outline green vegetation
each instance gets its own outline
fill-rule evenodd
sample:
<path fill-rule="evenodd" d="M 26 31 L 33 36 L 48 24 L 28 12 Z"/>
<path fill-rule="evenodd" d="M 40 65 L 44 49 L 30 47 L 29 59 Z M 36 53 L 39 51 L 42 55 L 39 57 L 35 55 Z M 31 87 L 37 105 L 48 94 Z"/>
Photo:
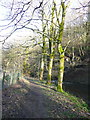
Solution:
<path fill-rule="evenodd" d="M 84 100 L 71 94 L 71 93 L 63 91 L 62 92 L 58 91 L 60 92 L 57 91 L 57 86 L 53 85 L 55 84 L 49 84 L 51 85 L 46 84 L 46 81 L 45 80 L 41 81 L 40 81 L 36 79 L 37 80 L 33 79 L 35 80 L 29 79 L 30 81 L 36 83 L 42 87 L 43 89 L 49 90 L 52 92 L 48 93 L 46 93 L 50 96 L 51 93 L 55 93 L 55 91 L 58 96 L 57 96 L 58 98 L 61 94 L 65 96 L 65 98 L 69 99 L 73 104 L 73 106 L 79 110 L 83 110 L 87 112 L 90 112 L 90 109 L 87 104 Z M 26 79 L 28 79 L 27 77 Z M 43 86 L 44 86 L 45 87 L 43 87 Z M 52 89 L 53 89 L 54 90 L 52 90 Z"/>
<path fill-rule="evenodd" d="M 75 103 L 74 106 L 80 109 L 82 109 L 88 112 L 90 111 L 90 109 L 88 107 L 87 103 L 78 97 L 74 96 L 71 94 L 67 92 L 63 92 L 63 94 L 67 97 L 74 103 Z"/>
<path fill-rule="evenodd" d="M 59 7 L 57 7 L 57 3 L 53 0 L 50 8 L 49 7 L 49 12 L 48 16 L 46 10 L 45 12 L 45 7 L 43 2 L 42 5 L 39 11 L 40 11 L 41 21 L 41 28 L 42 30 L 35 31 L 36 36 L 32 39 L 34 40 L 30 40 L 31 44 L 26 39 L 27 44 L 23 45 L 18 44 L 16 45 L 8 46 L 10 47 L 6 50 L 3 50 L 3 55 L 4 53 L 3 60 L 3 69 L 6 73 L 7 74 L 9 73 L 10 75 L 8 76 L 11 76 L 17 71 L 22 74 L 33 77 L 38 77 L 40 81 L 45 80 L 47 81 L 47 84 L 51 84 L 54 79 L 57 83 L 56 82 L 57 88 L 57 90 L 62 92 L 63 90 L 63 86 L 62 86 L 64 74 L 64 72 L 68 72 L 66 70 L 67 67 L 68 69 L 68 70 L 72 68 L 74 69 L 74 67 L 79 65 L 84 63 L 82 62 L 89 59 L 88 55 L 90 51 L 89 48 L 89 46 L 87 44 L 87 32 L 89 28 L 85 25 L 87 25 L 86 22 L 82 22 L 82 23 L 73 25 L 73 21 L 71 25 L 67 25 L 64 27 L 65 22 L 66 10 L 68 5 L 62 1 L 61 2 Z M 45 5 L 48 7 L 48 4 Z M 12 79 L 11 82 L 9 83 L 12 83 Z M 4 84 L 4 79 L 3 82 Z"/>
<path fill-rule="evenodd" d="M 10 24 L 14 22 L 19 21 L 15 24 L 17 29 L 21 26 L 22 26 L 29 29 L 33 31 L 33 35 L 32 35 L 27 38 L 25 38 L 25 43 L 23 44 L 19 43 L 15 45 L 9 45 L 8 49 L 3 49 L 3 58 L 2 63 L 3 73 L 2 84 L 3 88 L 6 87 L 19 83 L 21 79 L 22 81 L 21 85 L 25 83 L 24 87 L 26 87 L 15 91 L 14 90 L 15 94 L 19 94 L 26 93 L 24 94 L 25 96 L 28 91 L 30 87 L 30 81 L 32 84 L 32 82 L 37 84 L 44 90 L 43 94 L 47 96 L 48 100 L 47 104 L 48 103 L 53 103 L 50 105 L 55 105 L 55 109 L 57 114 L 57 115 L 53 114 L 52 116 L 57 118 L 60 117 L 60 113 L 61 111 L 61 115 L 67 116 L 71 118 L 79 116 L 78 115 L 80 111 L 80 116 L 83 117 L 82 113 L 84 113 L 84 118 L 86 114 L 86 113 L 90 112 L 90 109 L 89 109 L 87 104 L 81 99 L 63 90 L 63 83 L 69 81 L 69 82 L 74 84 L 77 82 L 77 84 L 84 84 L 88 84 L 88 82 L 86 82 L 86 74 L 81 83 L 80 83 L 79 78 L 79 74 L 77 69 L 80 68 L 80 75 L 83 76 L 82 72 L 83 73 L 87 72 L 87 66 L 90 71 L 90 67 L 88 67 L 88 63 L 90 62 L 89 52 L 90 54 L 89 41 L 89 22 L 85 21 L 80 22 L 81 18 L 77 19 L 75 24 L 75 21 L 70 22 L 70 24 L 66 23 L 66 18 L 68 6 L 67 4 L 67 0 L 61 0 L 59 4 L 53 0 L 51 1 L 50 6 L 47 1 L 45 4 L 43 0 L 42 1 L 38 7 L 31 11 L 33 11 L 32 17 L 27 18 L 29 12 L 27 12 L 30 7 L 30 3 L 28 2 L 29 3 L 20 2 L 19 4 L 21 8 L 17 8 L 22 11 L 21 12 L 14 16 L 14 10 L 13 12 L 14 4 L 13 2 L 12 5 L 12 11 L 13 15 L 10 19 L 14 18 L 16 21 L 12 20 Z M 33 25 L 35 22 L 35 20 L 39 21 L 40 27 L 39 29 L 37 24 L 35 24 L 36 29 L 32 28 L 34 29 L 29 28 L 31 25 L 33 19 Z M 36 19 L 34 15 L 34 12 L 38 13 Z M 55 111 L 53 110 L 52 110 L 51 106 L 47 105 L 50 110 Z M 77 73 L 73 75 L 72 76 L 73 71 Z M 69 74 L 70 76 L 70 82 L 68 79 Z M 23 81 L 24 76 L 27 80 Z M 22 25 L 23 21 L 26 26 Z M 18 15 L 22 16 L 21 17 L 20 20 Z M 60 110 L 62 106 L 63 110 Z M 22 23 L 20 21 L 23 19 Z M 75 81 L 75 76 L 77 81 Z M 18 24 L 20 25 L 18 28 Z M 69 106 L 69 110 L 68 112 L 68 108 Z M 59 106 L 59 108 L 57 107 L 56 106 Z M 24 16 L 25 18 L 22 17 Z"/>
<path fill-rule="evenodd" d="M 3 91 L 3 95 L 6 94 L 7 92 L 7 97 L 6 95 L 3 97 L 5 97 L 3 102 L 5 103 L 6 102 L 7 109 L 6 110 L 7 112 L 3 111 L 6 113 L 6 116 L 10 116 L 11 114 L 16 116 L 16 114 L 17 112 L 22 113 L 22 107 L 24 107 L 23 112 L 27 113 L 26 108 L 28 111 L 33 109 L 34 112 L 39 106 L 39 109 L 42 109 L 41 106 L 44 105 L 43 109 L 46 108 L 47 108 L 48 111 L 47 118 L 49 117 L 52 118 L 86 118 L 88 119 L 89 108 L 87 108 L 87 104 L 82 100 L 66 92 L 60 93 L 62 92 L 56 92 L 54 88 L 56 87 L 52 85 L 46 85 L 44 80 L 43 82 L 42 82 L 36 79 L 30 78 L 25 78 L 27 79 L 22 78 L 24 79 L 20 80 L 18 84 L 14 85 L 8 89 L 7 89 Z M 12 110 L 13 109 L 17 111 L 14 114 Z M 5 106 L 2 107 L 4 107 L 3 110 L 5 109 Z M 8 104 L 8 102 L 11 103 L 11 104 Z M 33 106 L 33 108 L 29 107 L 32 106 Z M 10 96 L 10 100 L 8 96 Z M 13 105 L 13 103 L 14 103 L 16 104 Z M 37 101 L 38 99 L 39 101 L 39 102 Z M 43 96 L 44 98 L 41 97 Z M 35 105 L 38 104 L 37 106 Z M 32 116 L 31 113 L 30 115 Z M 6 97 L 7 99 L 5 99 Z M 39 103 L 43 103 L 41 104 Z M 37 112 L 39 112 L 38 110 Z M 41 116 L 43 116 L 42 114 Z M 33 91 L 34 90 L 36 91 Z M 18 117 L 18 114 L 17 115 Z"/>

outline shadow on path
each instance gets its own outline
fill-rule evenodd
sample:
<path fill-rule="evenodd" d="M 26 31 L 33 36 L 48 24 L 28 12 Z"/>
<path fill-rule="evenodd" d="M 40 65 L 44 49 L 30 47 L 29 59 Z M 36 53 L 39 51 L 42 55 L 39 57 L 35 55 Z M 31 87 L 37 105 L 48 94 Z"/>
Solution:
<path fill-rule="evenodd" d="M 58 97 L 57 95 L 59 95 L 54 91 L 44 89 L 37 84 L 33 82 L 29 82 L 31 81 L 24 79 L 20 81 L 19 80 L 18 84 L 14 85 L 9 88 L 7 88 L 4 90 L 3 91 L 3 110 L 2 108 L 3 113 L 2 117 L 5 118 L 71 118 L 80 118 L 81 116 L 86 117 L 87 117 L 86 113 L 80 113 L 74 110 L 74 106 L 72 106 L 72 105 L 61 93 Z"/>

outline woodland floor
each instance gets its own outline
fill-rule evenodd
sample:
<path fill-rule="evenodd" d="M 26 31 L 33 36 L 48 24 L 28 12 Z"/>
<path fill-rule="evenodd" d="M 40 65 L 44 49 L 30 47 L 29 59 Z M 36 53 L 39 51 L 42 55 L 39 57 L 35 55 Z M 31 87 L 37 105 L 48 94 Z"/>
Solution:
<path fill-rule="evenodd" d="M 51 88 L 46 86 L 47 85 L 42 84 L 38 82 L 34 82 L 34 80 L 30 79 L 23 79 L 18 82 L 19 83 L 3 90 L 2 99 L 2 118 L 63 118 L 67 118 L 71 120 L 71 118 L 83 118 L 90 119 L 90 115 L 88 111 L 77 106 L 76 103 L 70 100 L 69 97 L 65 96 L 63 93 L 57 92 Z"/>

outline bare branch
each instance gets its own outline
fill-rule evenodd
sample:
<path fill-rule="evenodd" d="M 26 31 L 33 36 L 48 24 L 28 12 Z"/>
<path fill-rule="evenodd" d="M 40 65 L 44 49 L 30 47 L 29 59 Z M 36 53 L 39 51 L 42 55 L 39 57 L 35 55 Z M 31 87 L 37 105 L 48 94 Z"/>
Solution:
<path fill-rule="evenodd" d="M 43 2 L 44 1 L 40 2 L 40 5 L 34 9 L 32 15 L 33 15 L 36 10 L 40 8 L 41 8 L 41 7 L 43 3 Z"/>

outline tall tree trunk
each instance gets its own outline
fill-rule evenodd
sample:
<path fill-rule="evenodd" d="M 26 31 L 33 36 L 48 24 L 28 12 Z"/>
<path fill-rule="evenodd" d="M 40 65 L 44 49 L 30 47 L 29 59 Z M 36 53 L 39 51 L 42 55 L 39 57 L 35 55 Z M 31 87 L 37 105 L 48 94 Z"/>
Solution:
<path fill-rule="evenodd" d="M 72 67 L 74 67 L 75 63 L 75 59 L 74 61 L 75 57 L 74 45 L 73 44 L 72 51 Z"/>
<path fill-rule="evenodd" d="M 54 54 L 54 49 L 53 38 L 51 38 L 49 42 L 49 52 L 50 50 L 49 59 L 49 63 L 48 67 L 49 65 L 48 70 L 48 75 L 47 84 L 51 84 L 52 71 L 53 64 Z"/>
<path fill-rule="evenodd" d="M 46 37 L 45 34 L 47 23 L 45 23 L 44 18 L 44 7 L 42 7 L 42 33 L 43 31 L 42 36 L 43 45 L 42 48 L 42 56 L 41 61 L 40 72 L 40 76 L 39 80 L 42 81 L 43 79 L 44 67 L 45 63 L 45 59 L 46 47 L 46 39 L 45 41 Z"/>
<path fill-rule="evenodd" d="M 53 0 L 53 4 L 51 16 L 51 21 L 50 30 L 50 34 L 49 45 L 49 49 L 50 55 L 49 53 L 50 58 L 49 56 L 50 59 L 49 62 L 48 73 L 48 77 L 47 84 L 51 84 L 52 68 L 53 66 L 54 53 L 55 41 L 55 33 L 54 26 L 55 28 L 54 23 L 54 19 L 55 15 L 54 17 L 55 11 L 54 0 Z"/>
<path fill-rule="evenodd" d="M 48 79 L 47 84 L 51 84 L 51 82 L 52 70 L 53 63 L 54 55 L 52 54 L 51 53 L 50 58 L 48 70 Z"/>
<path fill-rule="evenodd" d="M 39 80 L 42 81 L 43 79 L 44 67 L 45 63 L 45 59 L 46 47 L 45 34 L 44 36 L 45 30 L 44 28 L 43 33 L 43 41 L 42 54 L 41 61 L 40 72 L 40 76 Z M 45 27 L 46 27 L 46 26 L 45 25 Z"/>
<path fill-rule="evenodd" d="M 42 81 L 43 79 L 44 66 L 44 55 L 42 55 L 41 62 L 40 72 L 40 76 L 39 80 Z"/>
<path fill-rule="evenodd" d="M 59 59 L 60 59 L 59 62 L 59 68 L 58 77 L 58 81 L 57 90 L 60 92 L 64 91 L 63 90 L 62 86 L 64 71 L 64 51 L 62 47 L 62 42 L 64 27 L 65 15 L 66 7 L 64 2 L 62 1 L 64 0 L 62 0 L 61 4 L 62 12 L 62 19 L 60 24 L 58 20 L 59 29 L 58 40 L 58 45 Z M 57 12 L 56 14 L 56 15 L 58 19 Z"/>
<path fill-rule="evenodd" d="M 63 81 L 64 69 L 64 53 L 63 51 L 60 55 L 60 61 L 59 66 L 58 79 L 58 83 L 57 90 L 61 92 L 63 91 L 62 85 Z"/>

